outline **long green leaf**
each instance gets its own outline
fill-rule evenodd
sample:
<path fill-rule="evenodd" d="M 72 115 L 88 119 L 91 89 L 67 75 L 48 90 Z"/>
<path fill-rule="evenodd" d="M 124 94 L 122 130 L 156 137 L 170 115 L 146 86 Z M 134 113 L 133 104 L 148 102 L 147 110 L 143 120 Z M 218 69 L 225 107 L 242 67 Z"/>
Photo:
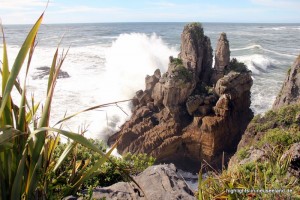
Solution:
<path fill-rule="evenodd" d="M 27 145 L 26 145 L 23 152 L 22 153 L 22 158 L 20 162 L 19 163 L 18 167 L 14 180 L 12 188 L 11 196 L 11 200 L 18 199 L 22 196 L 22 189 L 23 185 L 22 184 L 24 183 L 22 179 L 25 178 L 24 176 L 25 162 L 28 155 L 28 150 Z"/>
<path fill-rule="evenodd" d="M 53 82 L 54 72 L 55 74 L 55 69 L 57 61 L 58 52 L 58 48 L 57 48 L 53 58 L 51 67 L 50 69 L 48 81 L 47 94 L 49 93 L 51 86 Z"/>
<path fill-rule="evenodd" d="M 131 99 L 127 100 L 120 101 L 109 103 L 97 105 L 83 110 L 69 116 L 57 122 L 54 126 L 55 126 L 74 117 L 82 113 L 86 112 L 100 108 L 103 108 L 116 105 L 117 103 L 121 103 L 130 101 L 133 99 Z"/>
<path fill-rule="evenodd" d="M 9 69 L 8 60 L 7 49 L 6 44 L 5 37 L 2 25 L 0 25 L 3 38 L 3 54 L 2 73 L 2 96 L 3 96 L 8 79 L 10 74 Z M 11 99 L 10 95 L 6 98 L 8 98 L 7 102 L 3 102 L 2 100 L 1 105 L 5 106 L 4 107 L 4 115 L 0 117 L 0 118 L 2 117 L 1 124 L 1 126 L 8 125 L 13 125 L 13 122 L 11 110 Z"/>
<path fill-rule="evenodd" d="M 76 133 L 71 132 L 59 129 L 48 127 L 41 127 L 43 128 L 39 128 L 32 132 L 31 137 L 34 137 L 34 135 L 41 134 L 41 132 L 46 131 L 50 131 L 59 133 L 63 135 L 76 142 L 81 144 L 86 147 L 100 154 L 105 157 L 107 156 L 96 146 L 86 138 L 83 136 Z"/>
<path fill-rule="evenodd" d="M 73 150 L 77 143 L 75 142 L 71 142 L 73 143 L 69 143 L 68 145 L 65 149 L 62 154 L 59 158 L 53 170 L 54 171 L 56 171 L 60 166 L 66 158 L 72 151 Z"/>
<path fill-rule="evenodd" d="M 26 94 L 26 83 L 29 70 L 30 65 L 32 58 L 35 47 L 35 40 L 36 36 L 35 36 L 31 44 L 29 53 L 27 65 L 24 81 L 23 85 L 23 89 L 22 93 L 21 100 L 19 108 L 19 114 L 17 122 L 18 122 L 17 126 L 18 130 L 23 131 L 25 131 L 27 127 L 26 126 L 26 107 L 25 105 L 27 101 Z M 22 141 L 21 143 L 23 143 Z"/>
<path fill-rule="evenodd" d="M 8 78 L 4 93 L 2 94 L 3 96 L 2 102 L 0 110 L 0 117 L 2 117 L 2 114 L 4 110 L 6 104 L 9 99 L 10 95 L 11 92 L 16 80 L 19 73 L 23 64 L 27 54 L 32 44 L 37 33 L 43 18 L 44 13 L 42 13 L 42 14 L 33 27 L 29 33 L 20 50 L 16 58 L 14 63 L 10 74 Z"/>

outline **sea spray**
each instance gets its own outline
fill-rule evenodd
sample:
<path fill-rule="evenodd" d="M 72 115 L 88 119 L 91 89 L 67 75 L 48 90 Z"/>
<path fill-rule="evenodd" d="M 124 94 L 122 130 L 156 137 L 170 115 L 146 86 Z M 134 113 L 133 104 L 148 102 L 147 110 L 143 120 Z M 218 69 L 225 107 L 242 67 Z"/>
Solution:
<path fill-rule="evenodd" d="M 58 79 L 53 101 L 52 126 L 65 115 L 69 115 L 95 105 L 123 100 L 130 99 L 134 96 L 136 91 L 144 88 L 144 82 L 146 75 L 152 75 L 158 67 L 163 73 L 167 68 L 169 60 L 169 56 L 177 56 L 178 50 L 167 45 L 160 37 L 155 34 L 148 35 L 141 33 L 132 33 L 128 34 L 121 34 L 109 45 L 92 45 L 79 47 L 77 46 L 70 48 L 69 53 L 62 69 L 70 74 L 70 78 Z M 64 124 L 64 128 L 77 132 L 81 129 L 89 129 L 85 136 L 105 139 L 122 125 L 131 113 L 128 103 L 123 103 L 107 108 L 81 114 L 74 118 Z M 47 83 L 47 76 L 41 79 L 32 80 L 32 77 L 39 71 L 35 69 L 42 66 L 50 66 L 51 62 L 51 57 L 55 49 L 51 47 L 43 47 L 37 46 L 35 54 L 32 61 L 32 67 L 28 79 L 28 90 L 27 95 L 34 93 L 36 102 L 45 100 Z M 10 60 L 14 60 L 19 46 L 9 46 Z M 14 95 L 18 96 L 17 91 Z"/>

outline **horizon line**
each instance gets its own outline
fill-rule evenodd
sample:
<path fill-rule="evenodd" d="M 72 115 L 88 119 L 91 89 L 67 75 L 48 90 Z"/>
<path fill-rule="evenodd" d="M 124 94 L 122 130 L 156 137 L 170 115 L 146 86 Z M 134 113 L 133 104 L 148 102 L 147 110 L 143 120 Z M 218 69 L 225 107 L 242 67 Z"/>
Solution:
<path fill-rule="evenodd" d="M 77 24 L 126 24 L 126 23 L 128 24 L 133 23 L 131 24 L 138 23 L 163 23 L 192 23 L 197 21 L 183 22 L 179 22 L 181 21 L 175 22 L 166 22 L 168 21 L 162 22 L 158 22 L 152 21 L 154 22 L 149 21 L 141 22 L 143 21 L 127 22 L 123 22 L 119 21 L 121 22 L 70 22 L 52 23 L 42 23 L 42 25 L 58 25 Z M 300 22 L 199 22 L 198 20 L 199 23 L 204 24 L 300 24 Z M 17 23 L 4 24 L 2 20 L 2 25 L 34 25 L 34 23 L 30 24 L 24 23 L 19 24 Z"/>

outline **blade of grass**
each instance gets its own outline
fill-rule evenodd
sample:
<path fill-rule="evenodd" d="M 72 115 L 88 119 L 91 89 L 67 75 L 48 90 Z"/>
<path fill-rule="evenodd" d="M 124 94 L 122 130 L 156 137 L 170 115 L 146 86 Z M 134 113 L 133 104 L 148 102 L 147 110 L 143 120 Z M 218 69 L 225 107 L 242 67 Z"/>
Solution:
<path fill-rule="evenodd" d="M 33 27 L 29 33 L 20 50 L 16 58 L 14 63 L 10 74 L 8 78 L 7 83 L 5 86 L 5 90 L 3 94 L 2 93 L 3 97 L 2 102 L 0 109 L 0 117 L 2 117 L 2 114 L 4 110 L 6 104 L 9 99 L 10 95 L 11 92 L 16 80 L 19 73 L 26 57 L 26 56 L 37 33 L 43 18 L 44 13 L 42 13 L 42 14 Z"/>
<path fill-rule="evenodd" d="M 116 147 L 117 142 L 116 144 L 115 142 L 115 146 L 114 146 L 106 153 L 104 157 L 100 158 L 94 165 L 94 166 L 87 171 L 71 188 L 68 192 L 70 193 L 65 195 L 67 195 L 75 193 L 78 189 L 81 184 L 85 181 L 90 178 L 90 176 L 102 166 L 108 159 L 112 152 Z"/>
<path fill-rule="evenodd" d="M 0 26 L 3 38 L 3 53 L 2 72 L 2 97 L 5 92 L 5 88 L 10 75 L 8 61 L 7 49 L 6 44 L 5 37 L 2 25 L 0 23 Z M 2 121 L 1 126 L 8 125 L 13 125 L 13 122 L 11 110 L 11 99 L 10 95 L 8 95 L 7 100 L 7 102 L 4 102 L 2 99 L 1 106 L 3 106 L 4 112 L 2 117 L 2 112 L 0 115 L 0 119 L 2 118 L 1 123 Z"/>
<path fill-rule="evenodd" d="M 76 145 L 78 143 L 74 142 L 71 142 L 73 143 L 69 143 L 67 147 L 65 149 L 62 154 L 59 158 L 53 170 L 54 171 L 56 171 L 58 169 L 65 159 L 72 151 Z"/>

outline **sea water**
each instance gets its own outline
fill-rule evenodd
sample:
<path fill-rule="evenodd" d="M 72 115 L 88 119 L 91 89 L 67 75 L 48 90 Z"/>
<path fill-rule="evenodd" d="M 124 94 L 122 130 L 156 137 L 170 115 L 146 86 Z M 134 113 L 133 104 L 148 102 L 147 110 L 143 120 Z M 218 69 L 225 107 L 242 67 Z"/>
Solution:
<path fill-rule="evenodd" d="M 177 56 L 180 50 L 180 36 L 185 23 L 100 23 L 98 24 L 74 24 L 42 25 L 37 38 L 37 43 L 27 81 L 28 90 L 27 94 L 29 98 L 33 93 L 36 102 L 45 100 L 47 84 L 47 77 L 40 79 L 32 79 L 38 72 L 37 68 L 45 66 L 50 67 L 56 47 L 60 45 L 60 55 L 70 49 L 62 68 L 71 77 L 59 79 L 56 85 L 51 115 L 51 125 L 55 123 L 66 115 L 72 114 L 92 106 L 129 99 L 133 97 L 136 91 L 144 88 L 145 76 L 150 75 L 158 68 L 164 73 L 167 69 L 169 56 Z M 270 109 L 282 85 L 285 76 L 292 63 L 300 52 L 300 24 L 239 24 L 217 23 L 203 23 L 205 34 L 210 37 L 213 49 L 215 49 L 220 33 L 225 32 L 230 43 L 231 57 L 235 57 L 240 61 L 244 62 L 252 72 L 253 84 L 251 91 L 251 108 L 255 114 L 262 113 Z M 64 123 L 64 129 L 76 132 L 83 128 L 89 129 L 85 136 L 105 139 L 119 128 L 130 115 L 130 110 L 127 103 L 119 103 L 106 108 L 100 108 L 80 115 Z M 5 25 L 4 29 L 8 49 L 9 63 L 11 67 L 23 41 L 30 29 L 31 25 Z M 22 84 L 25 71 L 21 70 L 20 79 Z M 1 44 L 0 55 L 2 55 L 2 42 Z M 14 92 L 17 99 L 18 93 Z"/>

